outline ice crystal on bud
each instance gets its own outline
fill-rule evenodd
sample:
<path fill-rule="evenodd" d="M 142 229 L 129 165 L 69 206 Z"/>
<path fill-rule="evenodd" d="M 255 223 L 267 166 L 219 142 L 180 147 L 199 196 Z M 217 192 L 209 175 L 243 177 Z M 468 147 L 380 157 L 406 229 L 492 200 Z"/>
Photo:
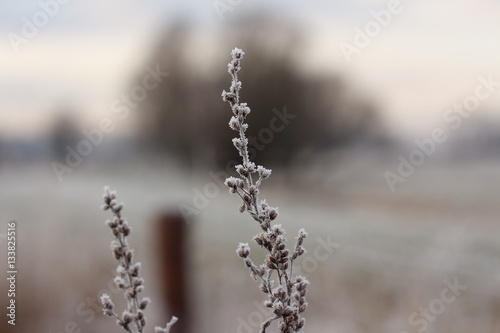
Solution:
<path fill-rule="evenodd" d="M 146 308 L 150 303 L 151 302 L 149 298 L 145 297 L 147 298 L 143 298 L 139 304 L 139 308 L 142 310 L 146 309 Z"/>
<path fill-rule="evenodd" d="M 178 318 L 174 316 L 173 316 L 169 323 L 168 322 L 165 328 L 159 327 L 155 327 L 155 333 L 169 333 L 170 329 L 173 325 L 174 324 L 178 321 Z"/>
<path fill-rule="evenodd" d="M 248 257 L 250 253 L 250 249 L 248 245 L 248 243 L 240 243 L 236 252 L 242 258 L 246 258 Z"/>
<path fill-rule="evenodd" d="M 237 118 L 233 116 L 230 121 L 229 123 L 229 127 L 233 130 L 239 130 L 240 128 L 240 124 Z M 234 144 L 234 141 L 233 142 Z"/>
<path fill-rule="evenodd" d="M 103 306 L 102 311 L 103 309 L 103 314 L 109 316 L 113 316 L 113 313 L 114 305 L 109 295 L 105 294 L 103 294 L 100 298 Z"/>
<path fill-rule="evenodd" d="M 238 59 L 244 58 L 243 57 L 245 53 L 242 50 L 238 48 L 234 48 L 231 52 L 231 56 L 233 57 L 233 60 Z"/>
<path fill-rule="evenodd" d="M 229 93 L 223 90 L 222 99 L 229 104 L 233 113 L 228 126 L 238 134 L 233 140 L 233 144 L 242 158 L 242 163 L 234 168 L 240 177 L 230 177 L 226 179 L 225 183 L 229 188 L 230 193 L 237 193 L 244 203 L 239 207 L 240 212 L 247 211 L 250 215 L 260 226 L 263 231 L 253 238 L 258 245 L 269 252 L 263 264 L 259 266 L 255 265 L 249 257 L 250 249 L 247 243 L 240 243 L 236 251 L 250 271 L 250 275 L 255 279 L 261 279 L 260 290 L 267 295 L 268 299 L 264 301 L 264 305 L 272 310 L 272 316 L 262 323 L 260 332 L 264 333 L 274 320 L 279 320 L 278 328 L 280 332 L 293 333 L 302 332 L 305 322 L 300 314 L 308 307 L 305 298 L 308 281 L 299 276 L 293 277 L 293 262 L 306 251 L 301 244 L 307 235 L 303 228 L 299 231 L 296 244 L 293 252 L 286 248 L 285 230 L 279 225 L 270 225 L 278 216 L 278 209 L 268 205 L 265 200 L 259 200 L 260 186 L 262 181 L 270 177 L 272 171 L 261 166 L 257 166 L 250 159 L 248 149 L 248 141 L 245 134 L 248 127 L 246 119 L 250 112 L 248 105 L 240 102 L 240 92 L 242 85 L 238 78 L 238 73 L 241 69 L 241 63 L 244 53 L 241 49 L 236 48 L 231 51 L 232 60 L 227 67 L 232 79 Z M 273 279 L 273 276 L 277 276 L 277 288 Z"/>
<path fill-rule="evenodd" d="M 258 174 L 261 179 L 266 179 L 270 177 L 272 171 L 261 166 L 258 166 L 257 169 Z"/>

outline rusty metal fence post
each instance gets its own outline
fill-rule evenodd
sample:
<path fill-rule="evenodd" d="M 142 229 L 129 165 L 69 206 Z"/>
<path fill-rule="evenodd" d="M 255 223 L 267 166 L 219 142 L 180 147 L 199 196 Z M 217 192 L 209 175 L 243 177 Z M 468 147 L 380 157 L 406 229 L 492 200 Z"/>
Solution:
<path fill-rule="evenodd" d="M 189 281 L 188 266 L 189 256 L 187 252 L 188 229 L 188 225 L 182 215 L 173 211 L 161 213 L 156 219 L 155 230 L 155 236 L 158 246 L 159 266 L 162 297 L 167 307 L 169 314 L 178 317 L 179 321 L 172 327 L 171 333 L 189 333 L 192 319 L 189 304 L 189 289 L 188 285 Z"/>

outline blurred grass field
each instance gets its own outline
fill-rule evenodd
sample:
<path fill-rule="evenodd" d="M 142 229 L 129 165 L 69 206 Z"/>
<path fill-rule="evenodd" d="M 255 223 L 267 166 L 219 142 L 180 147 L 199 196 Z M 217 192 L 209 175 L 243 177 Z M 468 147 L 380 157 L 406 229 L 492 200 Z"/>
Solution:
<path fill-rule="evenodd" d="M 390 192 L 383 177 L 385 164 L 367 153 L 364 160 L 352 160 L 325 172 L 321 182 L 310 180 L 291 184 L 277 176 L 263 187 L 263 194 L 269 203 L 280 208 L 279 223 L 284 224 L 290 241 L 302 225 L 309 233 L 306 246 L 312 259 L 320 239 L 329 239 L 340 245 L 326 260 L 306 265 L 307 277 L 311 282 L 306 332 L 370 333 L 375 332 L 417 332 L 418 326 L 409 325 L 409 316 L 439 296 L 445 280 L 457 280 L 469 288 L 424 330 L 441 333 L 500 332 L 500 268 L 499 215 L 500 171 L 497 160 L 466 163 L 452 167 L 443 163 L 427 163 L 395 193 Z M 113 322 L 95 312 L 95 319 L 77 312 L 79 304 L 94 296 L 111 281 L 114 264 L 109 248 L 111 234 L 103 222 L 109 215 L 99 209 L 103 185 L 108 185 L 118 191 L 120 201 L 125 202 L 125 214 L 133 228 L 131 244 L 143 266 L 146 283 L 145 295 L 151 296 L 155 304 L 149 314 L 149 325 L 162 324 L 169 316 L 158 298 L 158 265 L 152 240 L 155 232 L 152 220 L 158 209 L 193 200 L 193 188 L 201 189 L 211 180 L 205 172 L 190 176 L 169 163 L 148 164 L 135 161 L 125 165 L 101 166 L 99 170 L 83 165 L 59 184 L 47 164 L 4 166 L 0 172 L 0 221 L 18 221 L 19 296 L 18 331 L 63 332 L 65 323 L 73 320 L 83 332 L 114 331 Z M 237 212 L 238 200 L 223 189 L 190 225 L 190 259 L 193 307 L 196 331 L 209 332 L 245 332 L 238 317 L 247 322 L 260 312 L 255 304 L 264 300 L 234 251 L 238 242 L 249 242 L 259 228 L 245 215 Z M 263 254 L 253 245 L 253 255 L 259 261 Z M 1 323 L 2 333 L 8 327 Z"/>

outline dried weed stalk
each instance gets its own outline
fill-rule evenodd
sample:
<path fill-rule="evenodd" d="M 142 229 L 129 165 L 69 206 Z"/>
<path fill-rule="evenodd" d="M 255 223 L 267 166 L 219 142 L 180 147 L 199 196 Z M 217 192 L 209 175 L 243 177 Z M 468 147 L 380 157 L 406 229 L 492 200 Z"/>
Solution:
<path fill-rule="evenodd" d="M 306 320 L 300 316 L 307 309 L 307 303 L 305 299 L 306 291 L 309 282 L 302 276 L 293 274 L 293 262 L 306 251 L 302 245 L 307 234 L 303 228 L 298 233 L 295 245 L 292 251 L 286 248 L 285 230 L 278 224 L 272 224 L 278 215 L 278 209 L 268 205 L 265 200 L 259 200 L 259 190 L 261 183 L 271 175 L 271 171 L 250 161 L 248 151 L 248 140 L 245 133 L 249 126 L 245 121 L 251 110 L 246 103 L 241 103 L 239 93 L 242 85 L 238 78 L 238 73 L 241 68 L 241 61 L 244 55 L 242 50 L 236 48 L 231 51 L 232 59 L 228 66 L 228 71 L 233 79 L 228 92 L 223 91 L 222 96 L 223 100 L 229 103 L 233 114 L 229 122 L 229 127 L 239 133 L 232 141 L 242 158 L 242 164 L 235 166 L 239 177 L 229 177 L 225 183 L 229 188 L 231 193 L 235 193 L 241 197 L 243 203 L 240 208 L 240 212 L 247 211 L 250 215 L 260 226 L 262 231 L 252 239 L 261 247 L 269 252 L 264 263 L 258 266 L 249 258 L 250 250 L 248 243 L 240 243 L 236 252 L 244 261 L 254 279 L 260 279 L 260 289 L 269 297 L 263 304 L 272 310 L 272 314 L 261 326 L 261 333 L 264 333 L 274 320 L 279 320 L 278 328 L 282 333 L 297 333 L 302 332 Z"/>
<path fill-rule="evenodd" d="M 143 298 L 138 295 L 144 290 L 144 281 L 140 274 L 141 262 L 133 263 L 133 251 L 129 246 L 127 238 L 130 234 L 131 230 L 126 220 L 122 217 L 121 212 L 123 208 L 123 204 L 118 204 L 116 200 L 116 191 L 110 191 L 108 187 L 104 187 L 104 205 L 101 207 L 105 210 L 111 210 L 113 216 L 111 220 L 107 220 L 106 224 L 110 227 L 115 238 L 111 243 L 111 249 L 115 258 L 118 262 L 118 266 L 116 270 L 117 275 L 114 280 L 117 287 L 121 289 L 127 302 L 127 307 L 120 316 L 115 311 L 115 307 L 109 295 L 105 294 L 101 295 L 101 300 L 103 307 L 103 313 L 108 316 L 116 318 L 118 326 L 122 327 L 126 332 L 133 333 L 143 333 L 146 325 L 146 318 L 143 312 L 151 301 L 148 297 Z M 172 325 L 178 320 L 173 316 L 169 323 L 164 327 L 155 327 L 155 333 L 168 333 Z"/>

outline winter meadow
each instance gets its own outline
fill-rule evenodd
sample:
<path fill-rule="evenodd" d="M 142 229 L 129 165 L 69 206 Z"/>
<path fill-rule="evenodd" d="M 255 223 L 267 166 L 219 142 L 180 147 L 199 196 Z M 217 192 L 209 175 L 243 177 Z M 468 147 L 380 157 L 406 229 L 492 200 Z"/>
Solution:
<path fill-rule="evenodd" d="M 1 333 L 50 333 L 119 332 L 138 333 L 424 333 L 500 333 L 500 83 L 499 4 L 492 0 L 398 1 L 235 1 L 105 1 L 32 0 L 0 3 L 1 56 L 0 97 L 0 269 Z"/>

